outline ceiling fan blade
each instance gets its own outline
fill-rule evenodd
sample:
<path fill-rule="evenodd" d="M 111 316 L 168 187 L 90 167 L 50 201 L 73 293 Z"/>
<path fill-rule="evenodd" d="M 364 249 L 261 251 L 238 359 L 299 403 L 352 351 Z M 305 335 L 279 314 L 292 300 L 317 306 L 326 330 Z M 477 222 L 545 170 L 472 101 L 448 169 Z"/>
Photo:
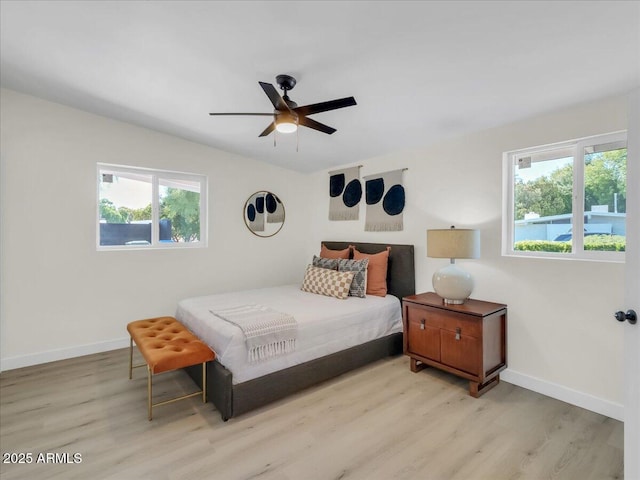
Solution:
<path fill-rule="evenodd" d="M 312 129 L 320 131 L 327 134 L 332 134 L 338 130 L 321 123 L 309 118 L 300 116 L 298 120 L 299 125 L 302 125 Z"/>
<path fill-rule="evenodd" d="M 275 122 L 273 122 L 258 136 L 261 137 L 266 136 L 270 134 L 275 128 Z"/>
<path fill-rule="evenodd" d="M 272 84 L 263 82 L 258 82 L 266 94 L 269 98 L 275 109 L 281 111 L 290 111 L 289 107 L 280 95 Z"/>
<path fill-rule="evenodd" d="M 358 105 L 353 97 L 347 97 L 345 98 L 303 106 L 297 107 L 293 109 L 297 114 L 304 116 L 313 114 L 337 109 L 351 106 Z"/>
<path fill-rule="evenodd" d="M 231 116 L 235 115 L 254 116 L 273 116 L 273 113 L 209 113 L 209 115 L 214 116 Z"/>

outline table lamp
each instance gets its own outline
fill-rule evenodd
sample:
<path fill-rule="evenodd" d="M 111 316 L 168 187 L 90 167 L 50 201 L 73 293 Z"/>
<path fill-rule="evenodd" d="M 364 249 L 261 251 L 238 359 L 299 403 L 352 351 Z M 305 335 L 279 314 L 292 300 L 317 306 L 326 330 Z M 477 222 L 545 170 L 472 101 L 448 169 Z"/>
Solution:
<path fill-rule="evenodd" d="M 438 295 L 443 298 L 445 304 L 463 304 L 473 290 L 474 284 L 472 276 L 455 265 L 455 259 L 464 258 L 479 258 L 480 248 L 480 230 L 466 229 L 457 229 L 453 226 L 449 229 L 437 229 L 427 230 L 427 256 L 434 258 L 450 258 L 450 264 L 437 270 L 432 277 L 433 288 Z"/>

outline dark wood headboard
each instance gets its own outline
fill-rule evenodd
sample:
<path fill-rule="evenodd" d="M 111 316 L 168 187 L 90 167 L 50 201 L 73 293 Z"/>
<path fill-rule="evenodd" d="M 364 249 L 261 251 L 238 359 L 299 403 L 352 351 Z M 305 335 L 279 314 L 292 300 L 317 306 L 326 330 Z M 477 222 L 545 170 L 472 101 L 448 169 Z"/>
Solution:
<path fill-rule="evenodd" d="M 415 279 L 414 246 L 412 245 L 369 243 L 348 242 L 325 241 L 321 242 L 328 248 L 334 250 L 341 250 L 346 248 L 350 245 L 355 246 L 360 252 L 370 254 L 378 253 L 390 247 L 388 268 L 387 273 L 387 281 L 388 293 L 393 295 L 401 299 L 406 296 L 415 294 Z"/>

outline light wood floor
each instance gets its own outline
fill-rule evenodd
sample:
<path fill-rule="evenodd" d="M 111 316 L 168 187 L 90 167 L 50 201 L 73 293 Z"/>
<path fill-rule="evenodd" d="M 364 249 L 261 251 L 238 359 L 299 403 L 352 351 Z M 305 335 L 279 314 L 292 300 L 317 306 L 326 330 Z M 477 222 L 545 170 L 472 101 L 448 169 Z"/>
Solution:
<path fill-rule="evenodd" d="M 0 444 L 2 452 L 43 453 L 81 453 L 81 464 L 0 464 L 1 479 L 264 479 L 317 480 L 340 479 L 596 479 L 623 478 L 623 428 L 622 423 L 503 382 L 478 400 L 466 395 L 467 382 L 431 368 L 411 374 L 406 356 L 383 360 L 256 411 L 223 423 L 212 405 L 194 398 L 154 409 L 154 421 L 146 421 L 146 371 L 134 370 L 134 380 L 128 381 L 126 349 L 7 372 L 0 374 Z M 185 372 L 179 371 L 155 377 L 154 385 L 158 400 L 195 387 Z"/>

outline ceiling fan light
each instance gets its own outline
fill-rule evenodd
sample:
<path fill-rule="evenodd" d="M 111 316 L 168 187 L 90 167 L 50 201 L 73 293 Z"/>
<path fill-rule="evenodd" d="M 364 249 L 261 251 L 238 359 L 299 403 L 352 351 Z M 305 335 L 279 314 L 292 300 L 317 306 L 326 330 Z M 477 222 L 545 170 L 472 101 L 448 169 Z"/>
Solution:
<path fill-rule="evenodd" d="M 296 131 L 298 126 L 294 123 L 290 121 L 283 121 L 281 122 L 277 122 L 276 125 L 276 130 L 281 133 L 292 133 Z"/>
<path fill-rule="evenodd" d="M 281 133 L 292 133 L 296 131 L 298 126 L 298 120 L 297 116 L 289 112 L 281 112 L 276 116 L 275 121 L 276 130 Z"/>

